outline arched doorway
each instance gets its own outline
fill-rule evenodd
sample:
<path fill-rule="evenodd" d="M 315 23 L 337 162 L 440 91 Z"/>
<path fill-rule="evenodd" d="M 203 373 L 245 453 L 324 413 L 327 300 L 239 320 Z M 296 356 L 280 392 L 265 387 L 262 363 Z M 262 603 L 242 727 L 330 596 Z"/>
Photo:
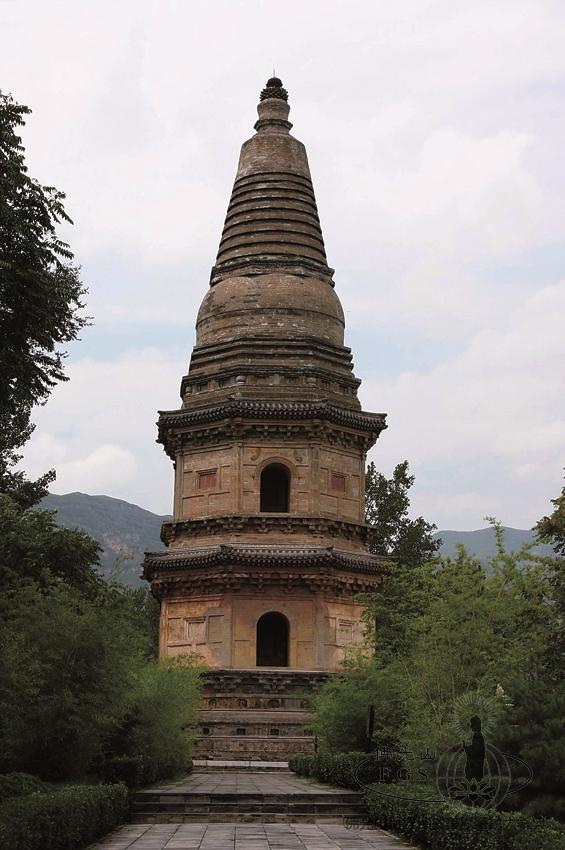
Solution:
<path fill-rule="evenodd" d="M 286 617 L 278 612 L 269 612 L 260 617 L 257 623 L 256 658 L 256 667 L 288 667 L 289 634 L 289 623 Z"/>
<path fill-rule="evenodd" d="M 277 463 L 272 463 L 265 467 L 261 473 L 260 494 L 260 512 L 289 512 L 290 476 L 289 470 L 283 464 Z"/>

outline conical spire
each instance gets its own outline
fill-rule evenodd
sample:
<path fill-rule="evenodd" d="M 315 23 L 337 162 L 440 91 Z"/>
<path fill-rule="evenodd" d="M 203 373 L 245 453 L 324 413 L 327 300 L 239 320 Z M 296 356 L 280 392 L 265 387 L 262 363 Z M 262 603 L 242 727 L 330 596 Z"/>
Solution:
<path fill-rule="evenodd" d="M 271 77 L 262 91 L 257 109 L 259 117 L 255 125 L 256 134 L 242 146 L 237 173 L 227 213 L 216 262 L 211 275 L 211 286 L 228 277 L 256 275 L 277 272 L 286 274 L 321 278 L 331 283 L 333 272 L 328 266 L 305 147 L 290 134 L 288 95 L 279 77 Z"/>

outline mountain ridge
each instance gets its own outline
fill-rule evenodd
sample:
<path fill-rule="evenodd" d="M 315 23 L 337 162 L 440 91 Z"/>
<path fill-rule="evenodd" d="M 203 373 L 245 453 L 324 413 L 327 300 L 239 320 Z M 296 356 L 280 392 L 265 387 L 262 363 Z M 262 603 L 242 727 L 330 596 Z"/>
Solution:
<path fill-rule="evenodd" d="M 77 491 L 65 494 L 48 494 L 38 507 L 56 511 L 56 521 L 66 528 L 81 528 L 101 544 L 100 573 L 107 578 L 112 575 L 135 587 L 144 586 L 140 573 L 145 551 L 157 551 L 164 548 L 160 538 L 161 522 L 171 519 L 170 515 L 159 515 L 125 500 L 103 495 L 91 495 Z M 435 537 L 443 539 L 439 552 L 446 557 L 455 557 L 457 553 L 457 544 L 462 543 L 468 551 L 480 560 L 485 560 L 496 552 L 494 529 L 490 527 L 469 531 L 460 531 L 449 529 L 436 532 Z M 533 530 L 504 527 L 507 550 L 515 551 L 526 543 L 536 543 Z M 535 544 L 534 551 L 545 556 L 553 554 L 551 545 Z"/>

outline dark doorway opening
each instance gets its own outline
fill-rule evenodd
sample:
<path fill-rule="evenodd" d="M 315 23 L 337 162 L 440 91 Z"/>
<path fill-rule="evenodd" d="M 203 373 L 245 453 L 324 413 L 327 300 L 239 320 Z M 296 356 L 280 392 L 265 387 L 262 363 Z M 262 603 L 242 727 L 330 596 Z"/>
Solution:
<path fill-rule="evenodd" d="M 273 463 L 264 468 L 261 475 L 260 496 L 260 512 L 280 512 L 289 513 L 289 508 L 290 475 L 288 469 L 283 464 Z"/>
<path fill-rule="evenodd" d="M 285 616 L 276 612 L 270 612 L 263 615 L 257 622 L 257 656 L 256 665 L 266 667 L 288 667 L 289 630 L 289 623 Z"/>

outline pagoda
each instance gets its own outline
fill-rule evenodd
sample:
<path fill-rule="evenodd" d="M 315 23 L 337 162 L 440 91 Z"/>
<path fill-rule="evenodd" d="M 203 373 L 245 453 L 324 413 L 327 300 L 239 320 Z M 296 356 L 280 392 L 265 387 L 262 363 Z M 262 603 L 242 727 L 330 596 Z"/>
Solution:
<path fill-rule="evenodd" d="M 387 565 L 368 552 L 364 507 L 365 456 L 385 427 L 385 414 L 363 412 L 357 394 L 360 381 L 354 376 L 351 350 L 344 345 L 344 316 L 327 259 L 305 146 L 290 134 L 288 95 L 280 79 L 272 77 L 261 92 L 255 134 L 243 144 L 215 264 L 196 322 L 196 341 L 187 373 L 181 380 L 181 408 L 159 413 L 158 439 L 173 462 L 175 473 L 173 518 L 161 528 L 165 551 L 146 554 L 144 573 L 161 605 L 160 653 L 163 658 L 186 653 L 199 658 L 208 668 L 196 753 L 210 757 L 279 759 L 314 747 L 308 728 L 308 693 L 341 667 L 345 658 L 363 644 L 361 593 L 382 590 Z"/>

